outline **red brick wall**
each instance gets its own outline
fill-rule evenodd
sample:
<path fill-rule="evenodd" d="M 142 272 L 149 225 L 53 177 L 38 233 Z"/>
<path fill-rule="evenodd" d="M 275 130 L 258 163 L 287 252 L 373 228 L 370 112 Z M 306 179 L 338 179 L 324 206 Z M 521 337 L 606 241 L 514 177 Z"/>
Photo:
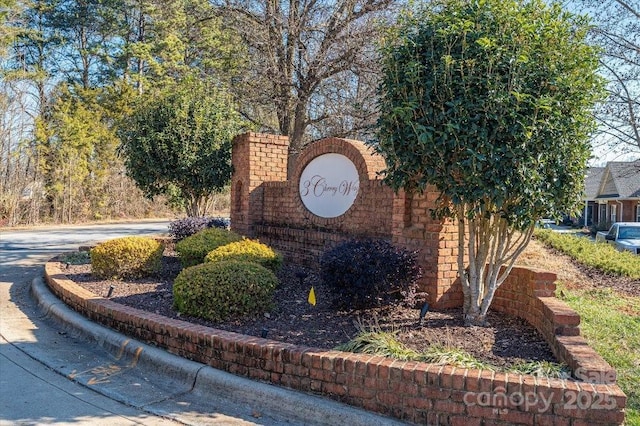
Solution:
<path fill-rule="evenodd" d="M 288 141 L 286 137 L 248 133 L 236 137 L 234 143 L 232 157 L 234 171 L 232 179 L 232 200 L 239 198 L 249 198 L 249 203 L 232 203 L 232 223 L 234 227 L 248 226 L 249 234 L 253 233 L 253 224 L 284 224 L 296 228 L 329 228 L 350 233 L 352 228 L 360 229 L 360 233 L 365 232 L 364 221 L 382 228 L 377 234 L 390 236 L 391 199 L 393 194 L 390 189 L 381 185 L 377 174 L 384 166 L 381 157 L 375 155 L 361 142 L 335 138 L 325 139 L 309 145 L 299 156 L 291 179 L 287 180 L 287 157 Z M 298 193 L 298 180 L 305 166 L 316 157 L 322 154 L 332 152 L 343 154 L 352 161 L 358 171 L 362 187 L 354 204 L 345 214 L 337 218 L 325 219 L 311 214 L 303 205 Z M 237 183 L 242 183 L 242 194 L 236 194 Z M 379 213 L 374 214 L 374 207 L 380 208 Z M 256 191 L 260 193 L 259 197 L 255 196 Z M 233 219 L 239 217 L 239 222 Z"/>
<path fill-rule="evenodd" d="M 609 204 L 617 206 L 617 210 L 618 222 L 636 222 L 636 213 L 637 201 L 633 200 L 625 200 L 620 202 L 610 201 Z"/>
<path fill-rule="evenodd" d="M 562 303 L 551 297 L 553 275 L 524 269 L 513 270 L 512 277 L 499 291 L 494 305 L 497 309 L 526 316 L 548 338 L 562 360 L 585 369 L 579 376 L 586 380 L 562 379 L 543 379 L 532 376 L 397 360 L 384 357 L 325 350 L 288 344 L 201 326 L 124 306 L 90 293 L 69 280 L 61 271 L 56 261 L 45 264 L 45 277 L 51 289 L 60 299 L 91 319 L 135 338 L 163 348 L 172 353 L 234 374 L 324 396 L 369 410 L 417 424 L 440 425 L 472 425 L 507 424 L 584 426 L 597 424 L 618 425 L 624 421 L 625 395 L 610 376 L 597 374 L 611 368 L 584 343 L 580 336 L 573 335 L 578 326 L 577 315 Z"/>
<path fill-rule="evenodd" d="M 544 271 L 514 267 L 505 282 L 497 289 L 491 308 L 506 314 L 522 318 L 537 329 L 543 336 L 550 346 L 555 356 L 560 362 L 564 362 L 578 377 L 587 378 L 592 382 L 603 383 L 616 383 L 616 371 L 599 355 L 591 348 L 580 334 L 580 316 L 566 304 L 555 297 L 556 282 L 556 274 Z"/>
<path fill-rule="evenodd" d="M 492 308 L 525 319 L 541 332 L 559 360 L 567 363 L 578 377 L 587 381 L 537 379 L 533 377 L 395 361 L 380 358 L 277 345 L 268 347 L 277 350 L 255 368 L 252 360 L 239 355 L 229 355 L 230 359 L 209 361 L 214 367 L 299 389 L 319 392 L 371 410 L 419 423 L 438 424 L 486 424 L 494 422 L 533 424 L 618 424 L 622 422 L 625 396 L 615 384 L 615 371 L 589 347 L 579 333 L 579 316 L 562 302 L 553 297 L 555 275 L 515 267 L 508 279 L 497 291 Z M 289 259 L 312 266 L 328 247 L 347 238 L 368 237 L 389 239 L 395 244 L 418 252 L 418 259 L 424 271 L 421 287 L 427 292 L 430 303 L 435 309 L 461 306 L 463 298 L 457 272 L 458 236 L 455 222 L 432 219 L 430 213 L 440 193 L 429 187 L 423 194 L 394 193 L 380 182 L 377 173 L 385 167 L 381 157 L 374 155 L 360 142 L 333 138 L 316 142 L 301 153 L 290 177 L 286 178 L 286 140 L 278 137 L 263 138 L 255 133 L 239 136 L 234 147 L 234 175 L 231 188 L 238 188 L 238 203 L 232 205 L 232 227 L 239 232 L 258 238 L 282 251 Z M 304 167 L 317 156 L 331 152 L 345 155 L 353 162 L 359 173 L 361 190 L 353 206 L 341 217 L 326 219 L 315 216 L 305 208 L 298 194 L 298 181 Z M 229 348 L 257 356 L 264 353 L 256 339 L 250 338 L 249 346 L 234 344 Z M 537 402 L 549 400 L 548 406 L 516 404 L 509 398 L 514 395 L 533 395 Z M 267 146 L 274 140 L 278 149 L 270 150 Z M 265 365 L 274 365 L 275 370 L 265 369 Z M 176 346 L 175 351 L 182 353 L 184 348 Z M 493 398 L 488 402 L 478 400 L 486 397 Z"/>
<path fill-rule="evenodd" d="M 251 133 L 246 133 L 236 137 L 233 143 L 232 156 L 233 173 L 231 189 L 231 221 L 234 225 L 234 230 L 245 235 L 251 235 L 251 224 L 261 221 L 263 197 L 261 186 L 264 182 L 286 181 L 287 176 L 288 138 L 282 136 Z"/>
<path fill-rule="evenodd" d="M 616 210 L 617 222 L 636 222 L 637 220 L 636 214 L 639 206 L 637 200 L 623 200 L 619 202 L 614 200 L 607 201 L 606 212 L 606 217 L 601 215 L 600 214 L 600 210 L 601 204 L 589 203 L 594 205 L 594 212 L 595 223 L 610 221 L 611 206 L 615 206 Z"/>
<path fill-rule="evenodd" d="M 436 220 L 431 217 L 430 210 L 435 207 L 435 202 L 439 194 L 432 186 L 422 194 L 408 194 L 401 190 L 395 197 L 392 223 L 393 229 L 392 243 L 418 252 L 418 260 L 423 269 L 424 275 L 421 282 L 421 288 L 428 293 L 429 304 L 438 310 L 462 305 L 462 290 L 458 277 L 458 267 L 457 263 L 458 243 L 457 226 L 451 221 Z"/>
<path fill-rule="evenodd" d="M 320 255 L 329 247 L 349 238 L 377 238 L 390 239 L 393 196 L 391 189 L 382 185 L 377 174 L 384 166 L 384 161 L 361 142 L 334 138 L 325 139 L 309 145 L 298 157 L 290 179 L 286 180 L 287 158 L 287 139 L 282 137 L 265 138 L 261 135 L 250 133 L 236 137 L 232 159 L 234 170 L 232 181 L 232 201 L 238 197 L 248 201 L 232 204 L 231 215 L 232 230 L 258 239 L 277 248 L 287 259 L 311 266 L 316 265 Z M 321 218 L 309 212 L 303 204 L 298 192 L 298 182 L 305 167 L 311 160 L 324 153 L 336 153 L 344 155 L 352 161 L 358 172 L 360 180 L 360 190 L 354 203 L 346 213 L 336 218 Z M 270 152 L 268 146 L 273 142 L 278 144 L 275 152 Z M 272 155 L 259 155 L 265 151 Z M 237 188 L 243 188 L 239 196 Z"/>

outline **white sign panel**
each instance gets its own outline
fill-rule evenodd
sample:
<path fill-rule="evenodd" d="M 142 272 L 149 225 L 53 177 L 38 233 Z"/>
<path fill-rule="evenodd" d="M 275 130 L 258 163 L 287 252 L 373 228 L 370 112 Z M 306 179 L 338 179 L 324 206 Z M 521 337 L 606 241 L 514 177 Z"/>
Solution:
<path fill-rule="evenodd" d="M 342 215 L 352 206 L 359 191 L 359 177 L 356 167 L 350 159 L 343 155 L 335 153 L 328 153 L 316 157 L 306 166 L 301 175 L 299 183 L 299 189 L 302 202 L 309 211 L 317 216 L 324 218 L 333 218 Z"/>

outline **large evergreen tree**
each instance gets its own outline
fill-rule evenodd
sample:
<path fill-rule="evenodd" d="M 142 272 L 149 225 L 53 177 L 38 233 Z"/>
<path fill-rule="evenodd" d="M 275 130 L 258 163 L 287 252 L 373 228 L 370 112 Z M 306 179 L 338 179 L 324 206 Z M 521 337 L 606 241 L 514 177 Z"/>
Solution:
<path fill-rule="evenodd" d="M 100 106 L 100 92 L 76 87 L 71 92 L 66 84 L 62 84 L 55 91 L 54 99 L 45 111 L 46 119 L 37 118 L 35 136 L 37 157 L 40 163 L 39 168 L 50 217 L 56 221 L 69 223 L 81 218 L 100 218 L 105 212 L 102 208 L 106 202 L 104 190 L 113 167 L 120 164 L 116 157 L 118 141 L 113 129 L 108 124 L 108 111 Z"/>
<path fill-rule="evenodd" d="M 161 88 L 165 85 L 187 77 L 210 80 L 228 86 L 233 78 L 237 75 L 246 58 L 246 49 L 236 28 L 225 26 L 216 9 L 207 0 L 181 0 L 168 2 L 159 0 L 118 0 L 121 8 L 119 14 L 121 18 L 122 36 L 125 43 L 119 62 L 125 80 L 134 85 L 140 94 L 150 88 Z"/>

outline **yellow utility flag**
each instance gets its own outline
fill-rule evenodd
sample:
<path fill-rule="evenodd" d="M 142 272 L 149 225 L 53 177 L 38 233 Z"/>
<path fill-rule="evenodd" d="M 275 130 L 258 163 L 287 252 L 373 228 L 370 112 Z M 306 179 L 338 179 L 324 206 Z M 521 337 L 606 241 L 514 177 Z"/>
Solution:
<path fill-rule="evenodd" d="M 316 300 L 314 288 L 312 285 L 308 298 L 308 303 L 314 306 L 316 305 Z"/>

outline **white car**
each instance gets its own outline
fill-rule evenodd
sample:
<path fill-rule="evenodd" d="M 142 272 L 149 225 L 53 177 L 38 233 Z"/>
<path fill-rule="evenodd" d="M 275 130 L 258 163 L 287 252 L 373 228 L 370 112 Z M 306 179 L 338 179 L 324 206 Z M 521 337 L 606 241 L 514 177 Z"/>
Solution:
<path fill-rule="evenodd" d="M 630 251 L 636 254 L 640 254 L 640 222 L 619 222 L 612 225 L 608 232 L 598 232 L 596 235 L 596 242 L 605 242 L 614 245 L 619 251 Z"/>

